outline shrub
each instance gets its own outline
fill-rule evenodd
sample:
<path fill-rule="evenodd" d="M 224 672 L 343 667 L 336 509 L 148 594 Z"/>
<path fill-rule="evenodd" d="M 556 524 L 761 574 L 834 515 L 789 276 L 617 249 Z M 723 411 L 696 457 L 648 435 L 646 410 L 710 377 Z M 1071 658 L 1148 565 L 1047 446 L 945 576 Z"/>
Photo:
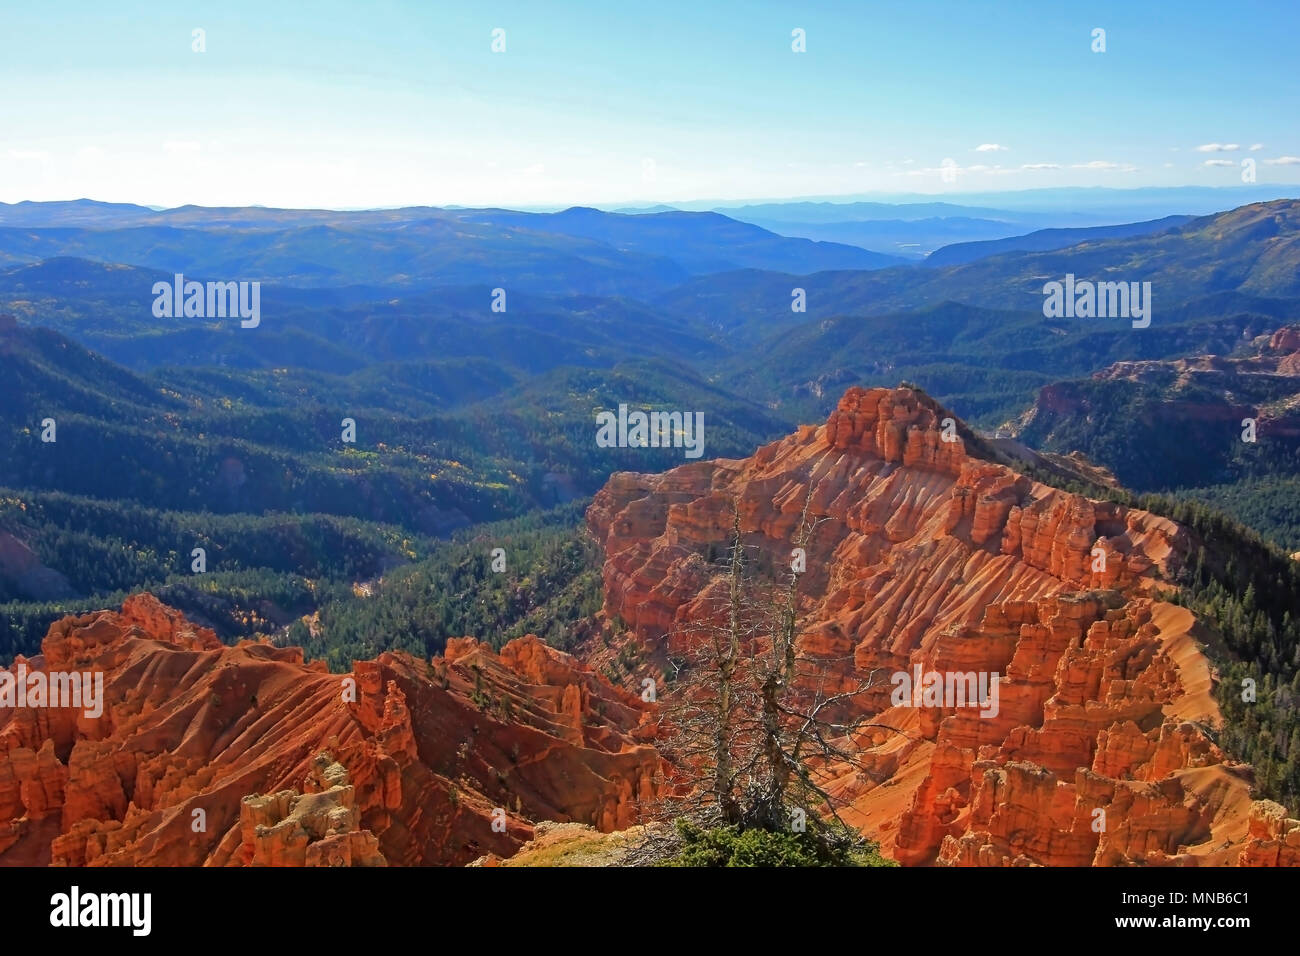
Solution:
<path fill-rule="evenodd" d="M 679 855 L 665 862 L 667 866 L 696 867 L 800 867 L 823 866 L 898 866 L 894 862 L 880 856 L 876 846 L 864 840 L 856 841 L 856 845 L 836 847 L 816 838 L 812 833 L 800 833 L 731 826 L 703 828 L 683 819 L 676 822 L 677 830 L 683 844 Z"/>

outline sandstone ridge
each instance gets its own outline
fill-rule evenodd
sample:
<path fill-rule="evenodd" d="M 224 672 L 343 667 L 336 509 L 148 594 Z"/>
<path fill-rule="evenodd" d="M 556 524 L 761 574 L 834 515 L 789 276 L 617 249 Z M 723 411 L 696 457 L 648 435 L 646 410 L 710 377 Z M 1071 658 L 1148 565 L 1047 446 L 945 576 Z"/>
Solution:
<path fill-rule="evenodd" d="M 52 625 L 39 655 L 21 663 L 29 670 L 101 673 L 106 702 L 99 718 L 73 708 L 23 707 L 0 712 L 0 863 L 82 865 L 378 865 L 462 864 L 489 852 L 506 857 L 532 837 L 535 820 L 574 821 L 608 832 L 634 823 L 638 801 L 651 796 L 660 759 L 645 737 L 646 708 L 637 697 L 614 688 L 581 663 L 530 636 L 510 643 L 499 654 L 471 639 L 457 639 L 432 663 L 388 652 L 343 674 L 328 674 L 321 662 L 304 663 L 301 650 L 245 641 L 231 648 L 149 595 L 135 595 L 116 611 L 65 618 Z"/>
<path fill-rule="evenodd" d="M 802 654 L 823 662 L 823 678 L 848 685 L 873 672 L 999 673 L 1000 705 L 995 715 L 964 706 L 894 706 L 888 681 L 858 699 L 862 712 L 900 732 L 874 730 L 851 741 L 860 759 L 831 771 L 833 791 L 852 807 L 847 817 L 902 863 L 968 865 L 1183 865 L 1294 863 L 1295 822 L 1250 798 L 1250 769 L 1230 764 L 1210 738 L 1221 718 L 1212 696 L 1213 672 L 1199 648 L 1204 629 L 1189 611 L 1161 599 L 1193 548 L 1190 532 L 1168 518 L 1044 486 L 994 459 L 997 453 L 917 389 L 850 389 L 823 426 L 808 426 L 757 451 L 750 459 L 689 463 L 661 475 L 615 474 L 587 511 L 588 527 L 605 548 L 604 614 L 622 620 L 649 660 L 662 662 L 679 639 L 680 624 L 703 615 L 721 577 L 709 558 L 726 551 L 735 506 L 746 550 L 771 569 L 786 563 L 805 502 L 820 525 L 808 545 L 800 642 Z"/>

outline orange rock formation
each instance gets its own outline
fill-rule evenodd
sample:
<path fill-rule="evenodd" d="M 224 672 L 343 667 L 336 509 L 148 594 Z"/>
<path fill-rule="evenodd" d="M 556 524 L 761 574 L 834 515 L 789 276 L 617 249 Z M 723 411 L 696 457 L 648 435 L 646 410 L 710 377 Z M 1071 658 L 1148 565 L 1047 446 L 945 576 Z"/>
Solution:
<path fill-rule="evenodd" d="M 660 760 L 640 728 L 647 708 L 636 696 L 614 689 L 582 664 L 531 636 L 509 643 L 499 655 L 469 638 L 451 642 L 444 657 L 428 663 L 395 653 L 357 664 L 349 675 L 328 674 L 321 663 L 304 664 L 302 650 L 249 642 L 230 647 L 147 594 L 128 598 L 120 613 L 105 611 L 56 621 L 42 644 L 42 654 L 25 662 L 28 670 L 102 672 L 106 702 L 100 718 L 87 718 L 82 709 L 21 707 L 0 713 L 0 863 L 75 865 L 377 865 L 462 864 L 490 852 L 506 857 L 532 837 L 534 820 L 571 820 L 611 831 L 634 822 L 638 800 L 650 797 Z"/>
<path fill-rule="evenodd" d="M 1292 439 L 1300 435 L 1300 326 L 1288 326 L 1252 340 L 1243 356 L 1199 355 L 1180 359 L 1119 361 L 1092 374 L 1093 380 L 1133 382 L 1156 386 L 1162 391 L 1163 400 L 1148 411 L 1163 421 L 1184 421 L 1221 423 L 1230 430 L 1239 427 L 1243 417 L 1257 418 L 1259 436 Z M 1031 426 L 1039 416 L 1077 417 L 1089 414 L 1088 403 L 1071 381 L 1044 386 L 1034 406 L 1004 427 L 1017 435 Z M 1268 400 L 1260 404 L 1249 396 L 1268 394 Z"/>
<path fill-rule="evenodd" d="M 662 475 L 615 474 L 594 500 L 586 520 L 605 550 L 605 614 L 620 617 L 651 656 L 662 659 L 679 623 L 708 614 L 704 603 L 719 581 L 706 555 L 726 551 L 734 500 L 745 545 L 773 567 L 786 564 L 805 501 L 822 524 L 807 547 L 801 650 L 847 686 L 874 671 L 1001 674 L 997 715 L 962 706 L 894 706 L 888 679 L 859 699 L 862 711 L 899 732 L 874 729 L 855 740 L 860 760 L 836 769 L 832 790 L 852 807 L 847 817 L 902 863 L 966 865 L 1293 864 L 1300 826 L 1274 804 L 1250 802 L 1250 768 L 1231 765 L 1205 732 L 1221 720 L 1212 695 L 1212 672 L 1198 645 L 1202 626 L 1188 610 L 1160 600 L 1193 543 L 1186 529 L 1163 517 L 1053 489 L 972 452 L 942 409 L 916 390 L 853 388 L 822 427 L 807 427 L 759 450 L 750 459 L 689 463 Z M 964 433 L 991 458 L 993 449 Z"/>

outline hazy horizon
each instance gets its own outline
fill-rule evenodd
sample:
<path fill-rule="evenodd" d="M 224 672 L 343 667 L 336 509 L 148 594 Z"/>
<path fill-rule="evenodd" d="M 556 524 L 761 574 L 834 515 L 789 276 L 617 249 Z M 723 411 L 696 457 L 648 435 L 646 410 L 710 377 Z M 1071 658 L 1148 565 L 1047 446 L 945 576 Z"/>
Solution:
<path fill-rule="evenodd" d="M 731 199 L 697 198 L 650 200 L 633 198 L 623 201 L 504 205 L 490 202 L 474 205 L 409 202 L 386 205 L 307 205 L 303 206 L 256 203 L 218 205 L 196 202 L 164 204 L 129 199 L 109 200 L 87 195 L 44 199 L 13 199 L 0 201 L 0 206 L 89 203 L 140 207 L 162 213 L 184 208 L 251 208 L 271 210 L 341 212 L 389 211 L 419 208 L 475 210 L 498 208 L 526 212 L 552 212 L 575 208 L 593 208 L 608 212 L 639 211 L 661 206 L 685 212 L 739 209 L 749 206 L 806 204 L 833 205 L 872 204 L 901 206 L 928 204 L 941 204 L 969 208 L 1002 201 L 1012 208 L 1022 208 L 1020 203 L 1007 201 L 1020 197 L 1068 197 L 1074 199 L 1091 197 L 1126 198 L 1139 196 L 1155 198 L 1193 192 L 1221 195 L 1234 206 L 1291 198 L 1300 198 L 1300 183 L 1208 186 L 1193 184 L 1121 187 L 1041 187 L 1025 189 L 953 191 L 944 193 L 906 192 L 866 192 L 834 195 L 754 196 Z M 1255 193 L 1251 198 L 1232 193 Z"/>

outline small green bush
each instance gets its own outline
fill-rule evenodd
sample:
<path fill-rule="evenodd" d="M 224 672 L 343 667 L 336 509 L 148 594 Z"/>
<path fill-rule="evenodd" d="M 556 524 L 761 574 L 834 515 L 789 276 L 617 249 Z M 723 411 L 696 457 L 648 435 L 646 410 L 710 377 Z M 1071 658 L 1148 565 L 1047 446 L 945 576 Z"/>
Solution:
<path fill-rule="evenodd" d="M 876 846 L 863 841 L 841 847 L 833 846 L 809 833 L 800 833 L 731 826 L 704 829 L 686 820 L 679 820 L 676 827 L 684 845 L 681 852 L 663 865 L 687 867 L 741 867 L 898 866 L 895 862 L 880 856 Z"/>

